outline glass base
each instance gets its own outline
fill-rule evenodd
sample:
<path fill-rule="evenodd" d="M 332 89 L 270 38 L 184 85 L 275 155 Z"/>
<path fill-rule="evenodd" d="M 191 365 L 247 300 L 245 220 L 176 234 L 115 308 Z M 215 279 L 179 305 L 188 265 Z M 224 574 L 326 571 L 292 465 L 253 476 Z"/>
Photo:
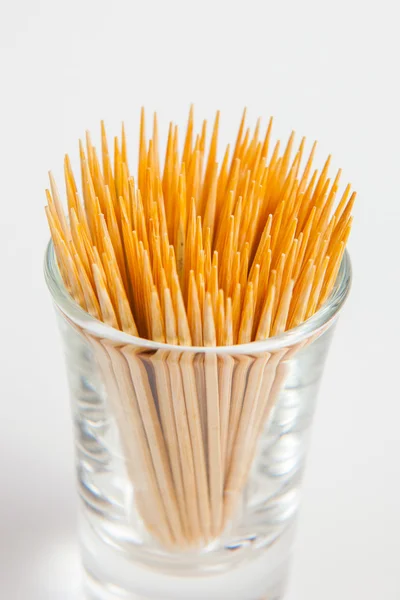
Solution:
<path fill-rule="evenodd" d="M 290 556 L 288 550 L 291 546 L 293 535 L 293 527 L 291 527 L 268 548 L 254 553 L 250 558 L 248 552 L 241 562 L 238 556 L 232 555 L 232 564 L 230 569 L 226 561 L 223 566 L 216 564 L 214 573 L 202 571 L 201 567 L 181 570 L 178 574 L 173 574 L 167 569 L 155 568 L 137 561 L 127 554 L 121 552 L 98 538 L 94 531 L 88 528 L 82 532 L 82 556 L 85 573 L 85 592 L 87 600 L 257 600 L 282 600 L 287 584 Z"/>
<path fill-rule="evenodd" d="M 211 596 L 207 595 L 194 595 L 194 591 L 187 592 L 190 596 L 181 595 L 177 596 L 174 591 L 174 596 L 137 595 L 108 582 L 98 580 L 89 572 L 85 569 L 84 576 L 84 584 L 85 600 L 164 600 L 172 598 L 187 599 L 205 600 L 214 599 L 223 600 L 230 598 L 245 600 L 284 600 L 284 596 L 287 580 L 286 574 L 280 582 L 270 594 L 259 597 L 255 597 L 252 591 L 247 590 L 246 595 L 232 595 L 232 590 L 221 590 L 216 592 L 216 595 Z M 197 581 L 192 581 L 193 586 L 196 586 Z"/>

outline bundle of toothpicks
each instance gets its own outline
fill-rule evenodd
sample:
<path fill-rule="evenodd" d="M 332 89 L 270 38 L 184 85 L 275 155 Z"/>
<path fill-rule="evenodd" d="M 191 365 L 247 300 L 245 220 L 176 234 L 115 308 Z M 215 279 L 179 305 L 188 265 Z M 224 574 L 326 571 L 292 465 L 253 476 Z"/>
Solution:
<path fill-rule="evenodd" d="M 208 142 L 206 120 L 196 135 L 192 107 L 181 147 L 177 125 L 170 123 L 163 164 L 160 157 L 157 115 L 153 118 L 151 138 L 146 138 L 145 113 L 141 111 L 138 164 L 134 174 L 130 172 L 124 126 L 120 138 L 115 137 L 111 154 L 103 122 L 101 126 L 101 153 L 97 152 L 87 132 L 85 144 L 80 142 L 80 189 L 66 155 L 64 165 L 68 218 L 52 174 L 46 210 L 59 269 L 66 288 L 77 303 L 94 318 L 129 335 L 159 342 L 155 350 L 142 349 L 138 338 L 124 345 L 81 332 L 91 347 L 106 390 L 110 414 L 116 419 L 137 509 L 147 532 L 167 548 L 183 549 L 189 546 L 202 547 L 217 537 L 234 521 L 259 442 L 285 378 L 287 363 L 299 348 L 291 347 L 272 353 L 256 350 L 251 354 L 190 350 L 194 347 L 239 346 L 281 334 L 307 320 L 326 302 L 334 286 L 350 231 L 355 194 L 348 185 L 337 201 L 341 172 L 329 178 L 330 156 L 320 172 L 312 167 L 316 144 L 305 159 L 305 138 L 296 148 L 294 132 L 283 149 L 271 140 L 272 118 L 262 135 L 259 119 L 253 131 L 246 127 L 245 111 L 234 144 L 221 155 L 217 149 L 220 115 L 217 111 Z"/>

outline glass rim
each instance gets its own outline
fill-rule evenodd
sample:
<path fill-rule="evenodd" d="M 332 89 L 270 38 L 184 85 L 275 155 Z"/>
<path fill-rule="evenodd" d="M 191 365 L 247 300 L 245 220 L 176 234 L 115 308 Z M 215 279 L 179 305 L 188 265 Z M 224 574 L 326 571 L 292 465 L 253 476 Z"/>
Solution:
<path fill-rule="evenodd" d="M 295 345 L 318 333 L 332 324 L 337 317 L 349 293 L 352 279 L 352 270 L 349 252 L 345 251 L 334 287 L 329 297 L 320 309 L 311 317 L 296 327 L 286 331 L 281 334 L 262 340 L 228 346 L 183 346 L 154 341 L 128 334 L 105 324 L 92 316 L 77 304 L 66 288 L 57 265 L 53 244 L 51 239 L 46 248 L 44 263 L 44 272 L 47 285 L 55 304 L 63 314 L 82 329 L 98 338 L 107 339 L 120 344 L 138 347 L 144 350 L 165 350 L 182 352 L 228 354 L 256 354 L 264 352 L 272 352 Z"/>

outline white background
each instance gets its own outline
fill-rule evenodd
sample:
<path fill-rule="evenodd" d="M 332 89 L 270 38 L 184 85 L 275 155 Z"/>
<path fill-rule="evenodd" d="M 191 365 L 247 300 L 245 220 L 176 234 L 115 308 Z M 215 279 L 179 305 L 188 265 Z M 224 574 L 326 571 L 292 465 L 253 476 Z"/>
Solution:
<path fill-rule="evenodd" d="M 248 2 L 77 1 L 0 0 L 0 177 L 1 311 L 0 334 L 1 371 L 0 462 L 0 597 L 9 600 L 70 600 L 78 598 L 72 446 L 65 374 L 56 326 L 42 275 L 42 258 L 48 235 L 43 209 L 47 170 L 51 167 L 60 181 L 64 151 L 77 156 L 77 140 L 88 127 L 97 136 L 99 119 L 104 118 L 112 135 L 124 119 L 131 138 L 136 134 L 140 105 L 158 110 L 163 129 L 171 117 L 183 125 L 190 102 L 194 102 L 199 120 L 221 107 L 226 135 L 237 125 L 243 105 L 248 105 L 250 117 L 275 115 L 277 134 L 287 136 L 291 129 L 320 141 L 321 154 L 334 153 L 334 165 L 343 167 L 345 176 L 359 192 L 350 247 L 354 270 L 353 290 L 338 327 L 322 386 L 305 481 L 303 504 L 288 600 L 398 600 L 400 596 L 400 504 L 399 283 L 400 198 L 399 193 L 399 54 L 397 2 L 342 1 Z"/>

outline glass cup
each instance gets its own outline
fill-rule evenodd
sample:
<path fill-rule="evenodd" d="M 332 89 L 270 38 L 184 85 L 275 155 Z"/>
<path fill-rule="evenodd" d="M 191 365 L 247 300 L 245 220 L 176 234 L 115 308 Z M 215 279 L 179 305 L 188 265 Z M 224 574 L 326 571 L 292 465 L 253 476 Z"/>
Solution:
<path fill-rule="evenodd" d="M 138 338 L 110 328 L 84 312 L 69 295 L 61 280 L 51 242 L 46 253 L 45 274 L 55 305 L 66 357 L 75 434 L 77 479 L 80 501 L 80 538 L 86 597 L 95 600 L 223 600 L 277 600 L 283 597 L 287 581 L 296 516 L 299 508 L 302 475 L 318 389 L 334 326 L 350 288 L 351 270 L 349 255 L 345 253 L 334 290 L 322 308 L 306 322 L 285 333 L 262 342 L 215 348 L 173 346 Z"/>

